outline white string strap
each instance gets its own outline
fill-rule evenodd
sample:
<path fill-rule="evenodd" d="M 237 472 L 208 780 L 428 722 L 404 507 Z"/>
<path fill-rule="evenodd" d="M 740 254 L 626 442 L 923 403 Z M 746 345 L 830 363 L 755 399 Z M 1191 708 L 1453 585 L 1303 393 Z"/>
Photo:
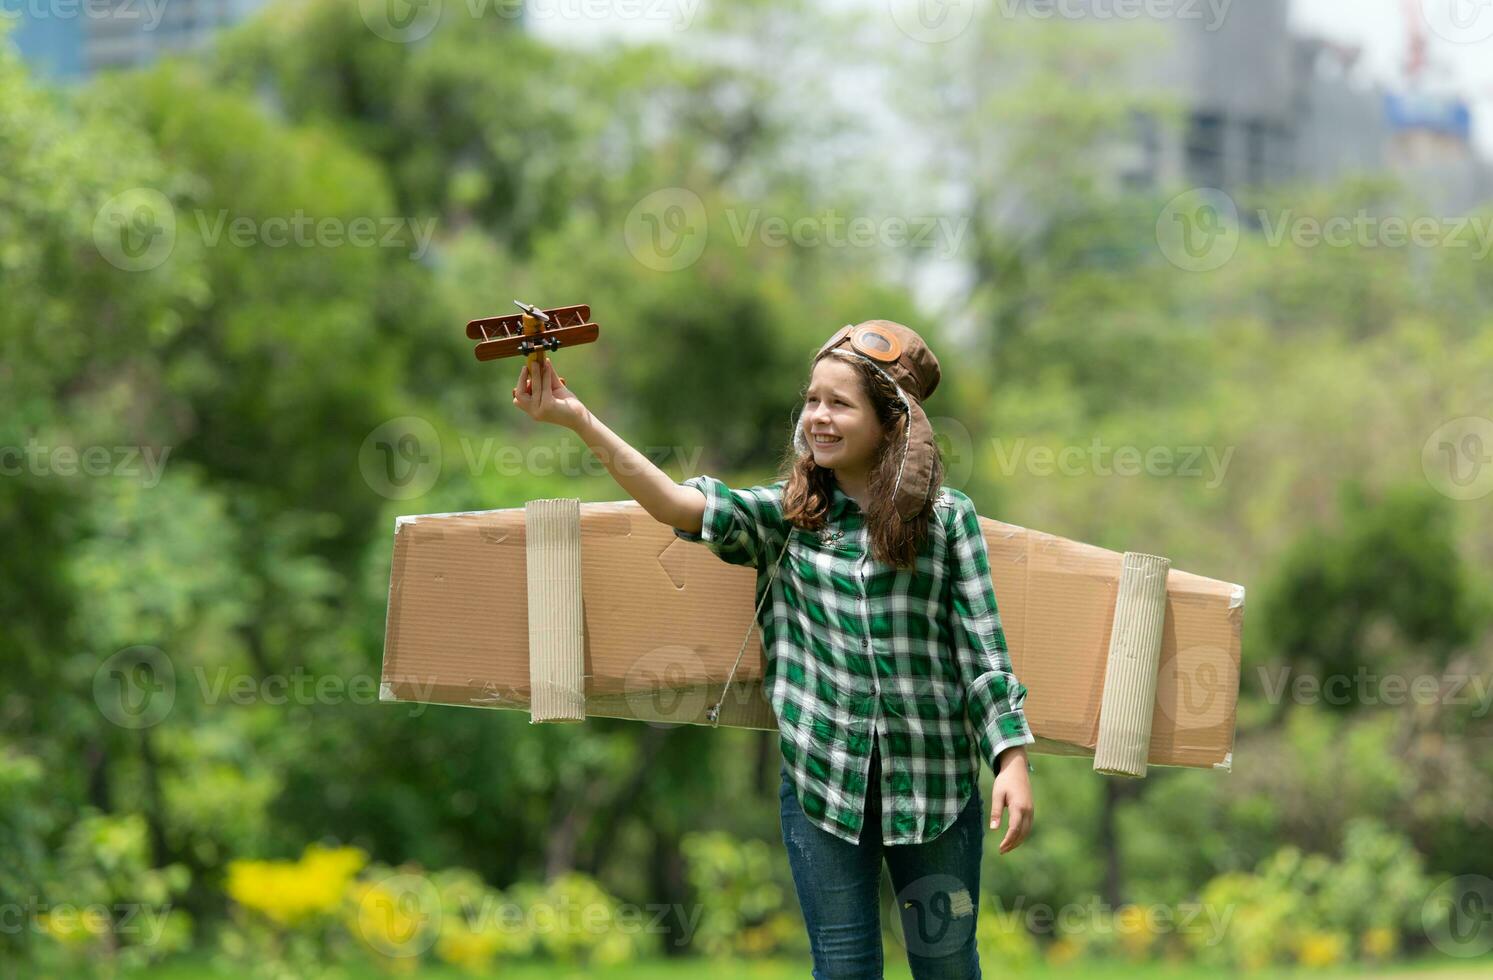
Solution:
<path fill-rule="evenodd" d="M 757 605 L 752 621 L 749 625 L 720 697 L 715 704 L 707 709 L 706 716 L 713 727 L 718 727 L 720 710 L 740 662 L 754 625 L 760 627 L 758 620 L 764 603 L 768 597 L 779 566 L 788 549 L 792 534 L 798 529 L 792 526 L 777 560 L 774 564 L 762 596 Z"/>

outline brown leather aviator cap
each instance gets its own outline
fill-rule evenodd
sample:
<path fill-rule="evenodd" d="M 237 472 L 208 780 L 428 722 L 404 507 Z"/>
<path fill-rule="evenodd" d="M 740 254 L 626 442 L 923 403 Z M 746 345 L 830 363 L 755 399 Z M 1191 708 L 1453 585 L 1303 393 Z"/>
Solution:
<path fill-rule="evenodd" d="M 821 346 L 813 363 L 835 350 L 842 349 L 861 357 L 883 372 L 896 386 L 908 413 L 902 457 L 893 491 L 896 511 L 904 521 L 911 521 L 921 512 L 938 488 L 931 485 L 936 451 L 932 427 L 920 403 L 934 392 L 941 378 L 941 370 L 937 358 L 916 332 L 904 325 L 887 320 L 874 319 L 843 327 Z M 803 452 L 808 450 L 799 424 L 795 431 L 795 441 Z"/>

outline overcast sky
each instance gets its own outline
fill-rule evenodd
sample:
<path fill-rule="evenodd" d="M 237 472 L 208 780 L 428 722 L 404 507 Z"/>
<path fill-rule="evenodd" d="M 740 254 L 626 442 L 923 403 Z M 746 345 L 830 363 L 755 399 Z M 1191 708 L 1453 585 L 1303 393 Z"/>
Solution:
<path fill-rule="evenodd" d="M 1485 0 L 1410 0 L 1410 7 L 1422 13 L 1431 61 L 1440 65 L 1474 109 L 1475 138 L 1484 155 L 1493 159 L 1493 46 L 1493 4 Z M 1407 27 L 1404 0 L 1291 0 L 1292 20 L 1297 30 L 1359 45 L 1363 50 L 1363 68 L 1372 78 L 1393 86 L 1402 80 L 1401 67 L 1406 49 Z M 530 23 L 536 33 L 557 38 L 601 34 L 637 37 L 674 35 L 668 15 L 660 19 L 659 10 L 698 17 L 703 0 L 618 0 L 614 3 L 598 2 L 589 7 L 584 0 L 536 0 L 529 4 Z M 825 0 L 839 6 L 864 7 L 884 16 L 889 0 Z M 576 9 L 619 10 L 608 22 L 573 16 Z M 1013 0 L 979 0 L 986 3 L 1009 3 Z M 1227 0 L 1231 3 L 1249 3 L 1253 0 Z M 1200 0 L 1207 5 L 1224 0 Z"/>
<path fill-rule="evenodd" d="M 1493 158 L 1493 128 L 1488 117 L 1493 115 L 1493 5 L 1480 0 L 1416 0 L 1411 4 L 1424 14 L 1430 60 L 1443 66 L 1474 110 L 1474 137 L 1484 155 Z M 1364 51 L 1365 68 L 1380 81 L 1393 84 L 1402 78 L 1401 67 L 1406 49 L 1407 25 L 1402 0 L 1292 0 L 1292 20 L 1300 30 L 1360 45 Z"/>

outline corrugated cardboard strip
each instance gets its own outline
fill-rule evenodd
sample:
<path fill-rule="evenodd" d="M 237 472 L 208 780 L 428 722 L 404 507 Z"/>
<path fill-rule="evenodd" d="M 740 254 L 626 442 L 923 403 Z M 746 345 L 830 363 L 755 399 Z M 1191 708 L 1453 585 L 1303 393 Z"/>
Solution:
<path fill-rule="evenodd" d="M 543 499 L 526 504 L 526 566 L 529 649 L 529 674 L 532 685 L 531 722 L 585 720 L 583 667 L 584 629 L 582 602 L 579 501 L 575 499 Z"/>
<path fill-rule="evenodd" d="M 756 570 L 723 562 L 702 545 L 681 540 L 632 501 L 578 504 L 584 715 L 705 725 L 705 709 L 720 692 L 753 614 Z M 383 699 L 532 710 L 530 615 L 527 537 L 525 507 L 499 510 L 403 517 L 396 522 L 382 684 Z M 1121 600 L 1122 554 L 981 517 L 996 595 L 1014 672 L 1029 691 L 1024 707 L 1040 753 L 1095 756 L 1113 645 L 1128 642 L 1113 631 Z M 1234 735 L 1244 594 L 1242 586 L 1173 569 L 1166 571 L 1148 741 L 1134 742 L 1141 725 L 1125 723 L 1133 734 L 1118 773 L 1149 764 L 1229 769 Z M 776 730 L 775 718 L 762 692 L 763 663 L 758 633 L 755 629 L 721 712 L 721 725 Z M 1155 619 L 1140 618 L 1141 633 L 1155 634 Z M 1152 568 L 1141 579 L 1155 587 Z"/>
<path fill-rule="evenodd" d="M 1166 584 L 1171 561 L 1162 557 L 1126 552 L 1123 557 L 1100 712 L 1100 727 L 1093 768 L 1099 773 L 1137 777 L 1145 776 L 1166 607 Z"/>

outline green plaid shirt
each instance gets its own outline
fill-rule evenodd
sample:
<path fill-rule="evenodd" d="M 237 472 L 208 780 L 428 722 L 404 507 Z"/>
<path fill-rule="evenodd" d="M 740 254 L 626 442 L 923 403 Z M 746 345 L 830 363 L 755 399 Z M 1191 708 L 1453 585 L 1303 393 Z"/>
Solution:
<path fill-rule="evenodd" d="M 835 485 L 826 528 L 817 534 L 791 526 L 782 515 L 784 481 L 735 491 L 713 476 L 698 476 L 683 482 L 704 492 L 706 507 L 699 535 L 674 528 L 677 537 L 706 544 L 723 561 L 757 568 L 756 601 L 760 601 L 786 539 L 788 548 L 759 617 L 766 660 L 764 688 L 778 721 L 781 751 L 805 814 L 828 833 L 858 843 L 864 817 L 873 736 L 880 739 L 883 844 L 923 843 L 934 839 L 952 824 L 978 786 L 980 757 L 997 771 L 997 758 L 1004 749 L 1034 742 L 1022 709 L 1027 690 L 1013 675 L 991 581 L 987 549 L 972 500 L 959 490 L 942 486 L 916 568 L 898 570 L 871 555 L 865 519 L 857 503 Z"/>

